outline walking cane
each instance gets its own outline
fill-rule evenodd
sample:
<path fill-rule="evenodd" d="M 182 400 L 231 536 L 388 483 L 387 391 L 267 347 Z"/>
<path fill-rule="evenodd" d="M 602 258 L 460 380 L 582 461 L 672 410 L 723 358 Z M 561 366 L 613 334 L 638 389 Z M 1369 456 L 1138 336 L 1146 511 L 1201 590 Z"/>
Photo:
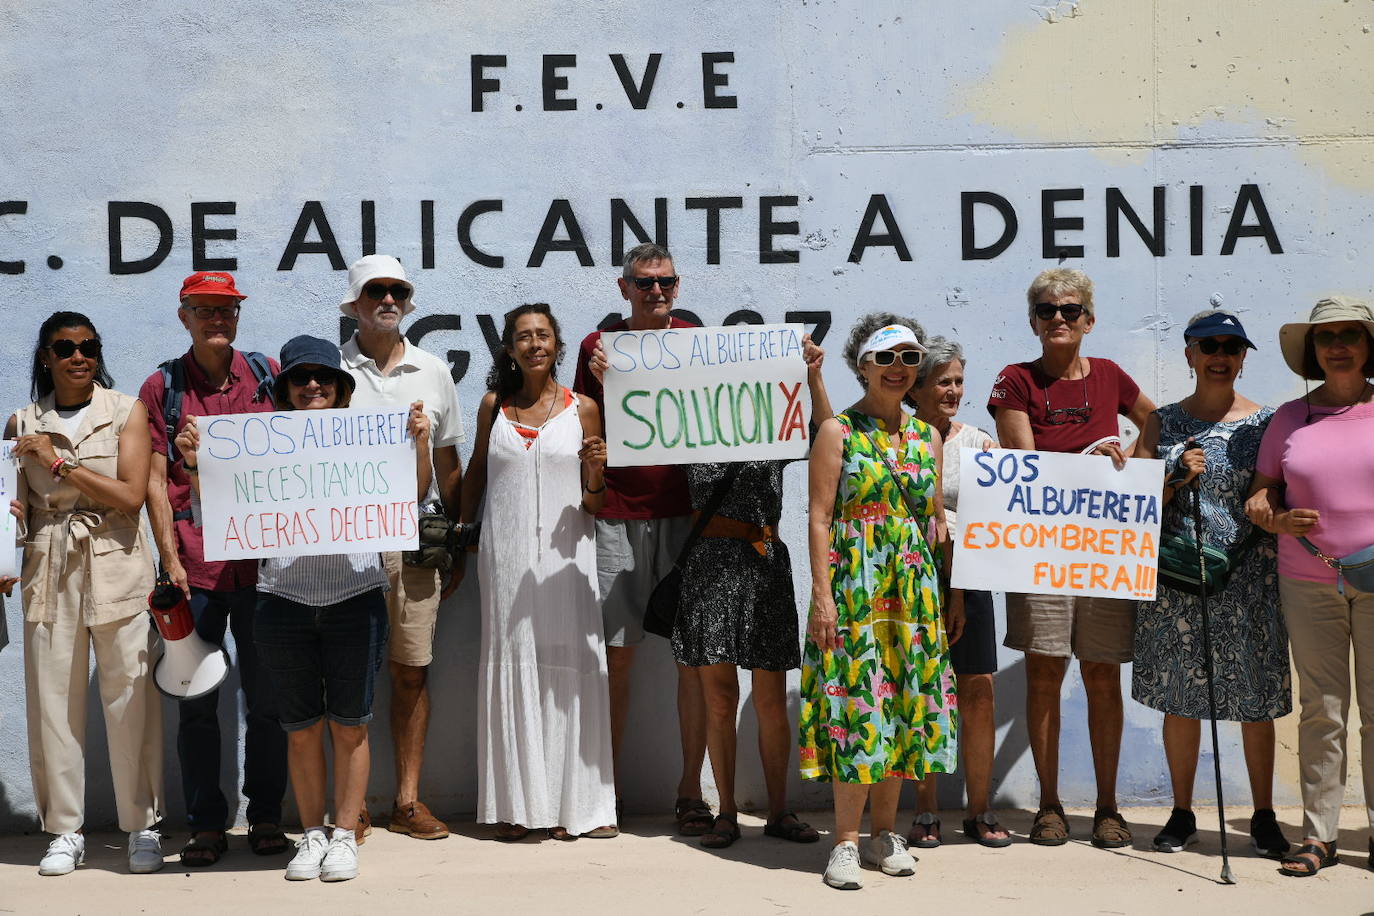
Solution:
<path fill-rule="evenodd" d="M 1232 885 L 1236 883 L 1229 864 L 1219 748 L 1212 650 L 1211 646 L 1207 594 L 1206 566 L 1203 551 L 1203 538 L 1200 485 L 1201 481 L 1200 475 L 1192 481 L 1193 499 L 1193 526 L 1197 550 L 1200 606 L 1210 720 L 1219 821 L 1222 864 L 1220 883 Z"/>

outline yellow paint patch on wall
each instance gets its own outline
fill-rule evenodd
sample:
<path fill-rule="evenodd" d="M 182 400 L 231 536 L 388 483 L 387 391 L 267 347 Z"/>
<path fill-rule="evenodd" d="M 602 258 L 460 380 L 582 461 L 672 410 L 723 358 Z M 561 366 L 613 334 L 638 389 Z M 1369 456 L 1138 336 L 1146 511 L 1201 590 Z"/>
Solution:
<path fill-rule="evenodd" d="M 1027 13 L 1025 24 L 1007 31 L 998 61 L 986 79 L 955 94 L 956 104 L 979 120 L 1041 141 L 1112 146 L 1174 142 L 1194 127 L 1207 139 L 1224 138 L 1233 142 L 1295 140 L 1298 155 L 1328 170 L 1332 180 L 1362 188 L 1374 188 L 1374 0 L 1298 4 L 1287 0 L 1216 0 L 1203 4 L 1181 0 L 1157 0 L 1147 3 L 1082 0 L 1050 8 L 1054 15 Z"/>

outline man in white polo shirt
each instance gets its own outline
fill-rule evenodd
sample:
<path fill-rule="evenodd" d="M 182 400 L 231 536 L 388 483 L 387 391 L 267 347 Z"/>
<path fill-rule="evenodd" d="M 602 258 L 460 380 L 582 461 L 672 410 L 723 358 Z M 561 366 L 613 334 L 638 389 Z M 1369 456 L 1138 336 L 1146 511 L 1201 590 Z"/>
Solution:
<path fill-rule="evenodd" d="M 340 347 L 344 366 L 358 383 L 351 399 L 352 407 L 405 406 L 421 400 L 432 424 L 434 481 L 428 501 L 441 500 L 449 517 L 457 519 L 462 468 L 457 446 L 464 438 L 456 389 L 446 363 L 412 344 L 400 332 L 401 319 L 415 309 L 412 287 L 400 262 L 394 257 L 374 254 L 361 258 L 349 268 L 349 294 L 339 308 L 358 323 L 357 332 Z M 448 828 L 416 797 L 430 710 L 426 671 L 432 660 L 435 625 L 444 586 L 437 570 L 403 565 L 400 553 L 386 553 L 384 558 L 390 584 L 388 595 L 391 628 L 388 650 L 392 692 L 390 718 L 398 786 L 388 829 L 424 840 L 448 837 Z M 365 812 L 360 834 L 367 828 Z"/>

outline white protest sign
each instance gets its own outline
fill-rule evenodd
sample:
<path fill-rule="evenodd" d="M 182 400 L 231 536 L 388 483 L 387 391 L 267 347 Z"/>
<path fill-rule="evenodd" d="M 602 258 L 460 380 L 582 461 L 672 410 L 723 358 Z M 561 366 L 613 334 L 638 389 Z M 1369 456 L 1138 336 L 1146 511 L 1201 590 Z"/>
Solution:
<path fill-rule="evenodd" d="M 198 417 L 201 440 L 197 455 L 201 484 L 201 506 L 206 559 L 221 560 L 417 549 L 418 545 L 417 483 L 415 445 L 407 430 L 408 410 L 354 408 Z"/>
<path fill-rule="evenodd" d="M 17 565 L 18 553 L 16 549 L 16 519 L 10 512 L 10 502 L 17 498 L 17 464 L 12 452 L 15 440 L 2 440 L 0 444 L 0 574 L 0 577 L 18 576 L 20 571 Z"/>
<path fill-rule="evenodd" d="M 602 333 L 602 341 L 609 364 L 604 380 L 608 464 L 613 467 L 793 458 L 804 457 L 809 447 L 810 396 L 802 353 L 803 325 L 781 324 Z"/>
<path fill-rule="evenodd" d="M 1155 596 L 1164 462 L 1133 457 L 1120 472 L 1107 457 L 999 449 L 984 451 L 962 447 L 958 507 L 959 529 L 954 550 L 952 583 L 955 587 L 1039 594 L 1074 595 L 1152 600 Z"/>

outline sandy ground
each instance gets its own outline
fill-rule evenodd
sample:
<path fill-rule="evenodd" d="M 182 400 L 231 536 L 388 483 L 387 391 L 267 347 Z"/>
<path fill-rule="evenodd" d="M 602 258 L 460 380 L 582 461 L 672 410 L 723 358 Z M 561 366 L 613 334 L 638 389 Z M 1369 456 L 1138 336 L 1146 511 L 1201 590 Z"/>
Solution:
<path fill-rule="evenodd" d="M 1203 841 L 1182 854 L 1148 852 L 1149 839 L 1169 814 L 1165 807 L 1125 810 L 1137 836 L 1135 849 L 1104 851 L 1089 846 L 1090 811 L 1070 810 L 1074 842 L 1059 848 L 1040 848 L 1023 842 L 1031 814 L 1014 811 L 1002 813 L 1019 841 L 1005 850 L 984 849 L 958 835 L 958 814 L 946 813 L 946 846 L 921 852 L 915 878 L 890 878 L 869 870 L 862 892 L 839 892 L 825 887 L 819 879 L 830 843 L 801 846 L 762 836 L 760 818 L 742 816 L 743 839 L 722 854 L 703 850 L 693 840 L 673 836 L 666 819 L 631 817 L 621 838 L 564 843 L 531 837 L 513 846 L 492 840 L 492 828 L 462 823 L 450 839 L 424 843 L 377 828 L 361 850 L 361 877 L 347 883 L 287 882 L 281 876 L 287 857 L 257 858 L 248 853 L 242 836 L 233 836 L 230 853 L 214 868 L 188 874 L 171 855 L 161 874 L 127 876 L 123 834 L 99 833 L 89 837 L 87 861 L 73 876 L 40 878 L 35 868 L 46 842 L 41 835 L 0 837 L 0 912 L 69 914 L 175 913 L 400 912 L 429 913 L 632 912 L 637 914 L 839 912 L 991 912 L 1089 914 L 1279 913 L 1374 914 L 1374 872 L 1368 870 L 1363 809 L 1347 808 L 1341 838 L 1342 864 L 1307 879 L 1288 879 L 1248 848 L 1248 810 L 1229 819 L 1234 887 L 1218 884 L 1221 865 L 1214 809 L 1199 811 Z M 1278 812 L 1290 839 L 1298 836 L 1299 810 Z M 823 830 L 830 828 L 829 814 L 814 811 L 806 817 Z M 163 843 L 170 854 L 186 837 L 177 834 Z"/>

